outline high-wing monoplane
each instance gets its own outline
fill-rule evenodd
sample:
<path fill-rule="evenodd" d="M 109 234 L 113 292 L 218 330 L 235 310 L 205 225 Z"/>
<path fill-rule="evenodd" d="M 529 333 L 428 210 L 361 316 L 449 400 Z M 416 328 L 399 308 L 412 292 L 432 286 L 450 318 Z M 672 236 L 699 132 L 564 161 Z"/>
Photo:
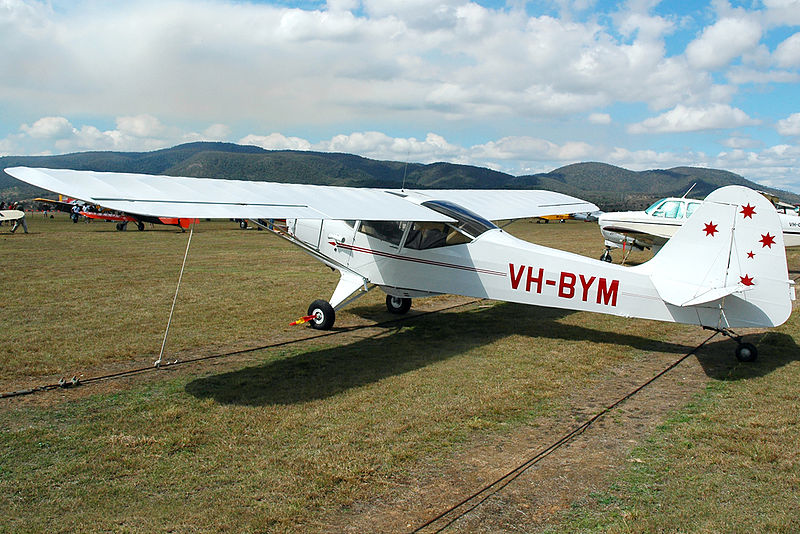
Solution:
<path fill-rule="evenodd" d="M 83 201 L 59 195 L 59 199 L 34 198 L 34 201 L 39 202 L 58 211 L 70 213 L 73 222 L 78 222 L 80 216 L 94 220 L 100 220 L 115 223 L 116 230 L 123 231 L 127 229 L 128 223 L 133 223 L 139 231 L 145 230 L 145 223 L 179 226 L 184 232 L 196 219 L 182 218 L 174 218 L 150 216 L 117 212 L 106 209 L 94 209 L 98 206 Z"/>
<path fill-rule="evenodd" d="M 614 248 L 637 249 L 652 249 L 656 252 L 667 242 L 688 219 L 701 204 L 703 200 L 671 197 L 661 199 L 642 211 L 607 212 L 598 216 L 598 223 L 605 242 L 606 248 L 600 259 L 606 261 L 612 261 L 610 250 Z M 786 204 L 782 206 L 775 205 L 780 220 L 784 243 L 786 247 L 800 246 L 800 217 L 794 206 Z"/>
<path fill-rule="evenodd" d="M 761 195 L 741 186 L 729 186 L 714 191 L 651 261 L 635 267 L 625 267 L 530 243 L 512 236 L 491 222 L 555 214 L 597 211 L 597 206 L 566 195 L 546 191 L 369 189 L 15 167 L 5 172 L 31 184 L 124 212 L 164 217 L 246 219 L 281 236 L 341 274 L 331 299 L 313 301 L 302 319 L 318 330 L 332 328 L 336 311 L 377 286 L 386 293 L 386 307 L 393 313 L 407 313 L 413 298 L 444 294 L 452 294 L 697 325 L 718 331 L 737 340 L 736 358 L 754 360 L 757 349 L 730 330 L 739 327 L 772 327 L 784 323 L 791 313 L 794 289 L 788 273 L 780 222 L 773 206 Z M 273 220 L 285 220 L 285 226 L 275 225 Z"/>
<path fill-rule="evenodd" d="M 178 226 L 183 232 L 193 224 L 198 221 L 194 218 L 162 217 L 125 213 L 101 212 L 87 211 L 79 211 L 79 215 L 86 217 L 87 219 L 100 220 L 111 222 L 115 222 L 116 231 L 126 231 L 128 223 L 133 223 L 140 232 L 145 229 L 145 223 Z"/>

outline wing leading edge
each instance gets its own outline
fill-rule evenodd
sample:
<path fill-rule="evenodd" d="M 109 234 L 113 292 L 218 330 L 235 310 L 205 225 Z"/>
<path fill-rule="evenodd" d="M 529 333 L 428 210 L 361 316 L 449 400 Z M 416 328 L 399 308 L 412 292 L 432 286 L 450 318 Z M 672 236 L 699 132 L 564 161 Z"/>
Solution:
<path fill-rule="evenodd" d="M 406 191 L 363 188 L 147 175 L 141 174 L 18 167 L 4 169 L 9 175 L 36 186 L 116 210 L 141 215 L 186 218 L 239 218 L 243 219 L 292 218 L 318 219 L 403 220 L 448 222 L 453 220 L 418 203 L 427 200 L 447 200 L 460 205 L 490 220 L 499 220 L 598 210 L 595 205 L 563 194 L 537 190 L 424 190 Z"/>

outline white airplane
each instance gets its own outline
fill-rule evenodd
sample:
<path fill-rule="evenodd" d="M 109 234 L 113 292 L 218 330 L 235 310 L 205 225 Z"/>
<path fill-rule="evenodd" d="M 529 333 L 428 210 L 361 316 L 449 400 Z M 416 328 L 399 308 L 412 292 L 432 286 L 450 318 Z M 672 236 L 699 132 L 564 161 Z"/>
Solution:
<path fill-rule="evenodd" d="M 599 215 L 598 221 L 605 243 L 606 248 L 600 259 L 608 262 L 612 261 L 610 250 L 614 248 L 624 248 L 629 252 L 633 249 L 652 249 L 655 253 L 671 238 L 701 204 L 701 200 L 672 197 L 659 200 L 643 211 L 610 212 Z M 785 247 L 800 246 L 800 217 L 794 206 L 782 203 L 778 210 Z"/>
<path fill-rule="evenodd" d="M 562 194 L 535 190 L 406 190 L 370 189 L 14 167 L 5 170 L 8 174 L 31 184 L 116 210 L 151 216 L 191 218 L 247 219 L 273 231 L 341 274 L 331 299 L 313 301 L 304 319 L 314 328 L 331 329 L 336 311 L 376 286 L 385 291 L 387 308 L 394 313 L 407 313 L 412 298 L 449 294 L 698 325 L 723 333 L 737 341 L 736 357 L 745 362 L 756 358 L 757 349 L 730 330 L 739 327 L 770 327 L 782 324 L 790 315 L 795 294 L 788 273 L 780 221 L 768 199 L 740 185 L 724 187 L 712 193 L 654 259 L 644 264 L 629 268 L 530 243 L 514 237 L 490 222 L 569 212 L 589 212 L 597 209 L 595 205 Z M 286 219 L 285 229 L 276 228 L 268 219 Z"/>

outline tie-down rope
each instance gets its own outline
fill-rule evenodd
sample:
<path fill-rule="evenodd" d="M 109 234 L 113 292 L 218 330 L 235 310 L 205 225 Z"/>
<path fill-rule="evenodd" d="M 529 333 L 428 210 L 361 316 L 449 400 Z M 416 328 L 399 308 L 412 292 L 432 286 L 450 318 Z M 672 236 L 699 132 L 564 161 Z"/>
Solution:
<path fill-rule="evenodd" d="M 162 363 L 162 359 L 169 332 L 174 310 L 178 295 L 191 242 L 193 234 L 194 222 L 190 226 L 190 231 L 189 236 L 177 285 L 170 312 L 158 360 L 154 362 L 154 367 L 160 367 Z"/>

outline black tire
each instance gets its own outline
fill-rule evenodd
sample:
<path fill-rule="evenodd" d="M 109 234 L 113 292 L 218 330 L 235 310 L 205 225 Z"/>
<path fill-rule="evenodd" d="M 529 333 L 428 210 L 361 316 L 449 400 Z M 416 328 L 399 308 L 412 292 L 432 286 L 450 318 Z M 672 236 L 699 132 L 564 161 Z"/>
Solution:
<path fill-rule="evenodd" d="M 605 250 L 599 259 L 602 261 L 610 263 L 613 261 L 611 254 L 608 250 Z"/>
<path fill-rule="evenodd" d="M 242 219 L 244 220 L 239 220 L 239 225 L 241 229 L 247 229 L 248 225 L 247 220 L 246 220 Z"/>
<path fill-rule="evenodd" d="M 122 223 L 118 222 L 117 224 L 116 222 L 116 230 L 119 231 L 123 231 L 126 229 L 126 225 L 125 225 Z"/>
<path fill-rule="evenodd" d="M 137 228 L 139 231 L 143 231 L 145 227 L 144 223 L 140 221 L 138 222 L 137 223 Z"/>
<path fill-rule="evenodd" d="M 322 330 L 329 330 L 332 328 L 335 321 L 335 311 L 328 301 L 321 300 L 316 300 L 309 306 L 307 315 L 312 315 L 315 317 L 309 321 L 309 324 L 312 328 Z"/>
<path fill-rule="evenodd" d="M 410 310 L 412 302 L 410 298 L 398 297 L 394 297 L 388 294 L 386 298 L 386 302 L 387 310 L 391 313 L 400 315 L 406 313 Z"/>
<path fill-rule="evenodd" d="M 743 362 L 752 362 L 756 360 L 758 355 L 757 348 L 753 345 L 749 343 L 739 343 L 736 349 L 735 355 L 738 361 Z"/>

